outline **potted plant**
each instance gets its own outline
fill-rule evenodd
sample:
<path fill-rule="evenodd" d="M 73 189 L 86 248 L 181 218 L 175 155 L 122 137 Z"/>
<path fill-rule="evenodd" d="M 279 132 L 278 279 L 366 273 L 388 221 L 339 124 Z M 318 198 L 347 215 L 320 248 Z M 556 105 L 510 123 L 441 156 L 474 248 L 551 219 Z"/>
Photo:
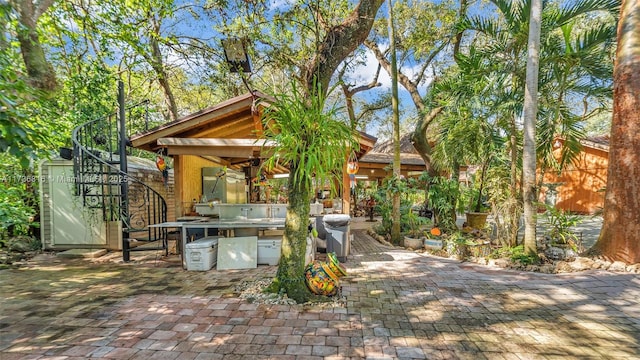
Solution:
<path fill-rule="evenodd" d="M 437 227 L 433 227 L 426 236 L 424 240 L 424 245 L 425 249 L 440 250 L 444 247 L 444 243 L 441 237 L 442 235 L 441 230 Z"/>
<path fill-rule="evenodd" d="M 491 157 L 488 157 L 483 163 L 480 172 L 478 181 L 465 189 L 461 197 L 462 201 L 466 201 L 467 208 L 466 217 L 466 225 L 475 229 L 484 229 L 488 215 L 488 207 L 484 206 L 483 202 L 484 188 L 487 169 L 490 163 Z M 478 178 L 477 172 L 475 177 Z"/>
<path fill-rule="evenodd" d="M 458 231 L 450 235 L 447 241 L 447 247 L 450 253 L 451 254 L 455 254 L 458 259 L 462 260 L 466 259 L 469 255 L 469 245 L 473 245 L 473 242 L 468 239 L 464 234 Z"/>
<path fill-rule="evenodd" d="M 423 247 L 424 239 L 424 232 L 420 227 L 426 223 L 426 219 L 418 216 L 413 211 L 409 210 L 408 212 L 402 215 L 401 220 L 402 224 L 400 225 L 405 225 L 406 231 L 403 238 L 403 246 L 408 248 L 417 249 Z"/>

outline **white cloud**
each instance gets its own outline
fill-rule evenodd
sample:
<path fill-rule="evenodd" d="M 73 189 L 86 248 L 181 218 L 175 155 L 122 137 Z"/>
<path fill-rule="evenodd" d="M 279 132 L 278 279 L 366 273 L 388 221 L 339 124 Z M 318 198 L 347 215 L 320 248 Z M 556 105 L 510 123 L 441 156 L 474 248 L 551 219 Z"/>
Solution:
<path fill-rule="evenodd" d="M 347 79 L 351 81 L 358 86 L 370 83 L 374 78 L 378 66 L 378 62 L 373 52 L 367 49 L 365 57 L 365 63 L 356 67 L 353 72 L 347 75 Z M 391 79 L 387 72 L 382 68 L 377 82 L 381 83 L 380 91 L 390 91 L 391 87 Z M 421 69 L 421 64 L 414 64 L 411 66 L 405 66 L 401 69 L 402 73 L 409 77 L 412 80 Z M 431 75 L 427 75 L 426 80 L 418 87 L 420 94 L 424 96 L 427 86 L 431 83 L 432 79 Z M 399 92 L 407 92 L 399 83 Z M 386 50 L 385 48 L 381 48 L 382 52 Z"/>
<path fill-rule="evenodd" d="M 283 8 L 287 8 L 292 5 L 294 4 L 294 0 L 271 0 L 268 6 L 269 10 L 278 10 Z"/>

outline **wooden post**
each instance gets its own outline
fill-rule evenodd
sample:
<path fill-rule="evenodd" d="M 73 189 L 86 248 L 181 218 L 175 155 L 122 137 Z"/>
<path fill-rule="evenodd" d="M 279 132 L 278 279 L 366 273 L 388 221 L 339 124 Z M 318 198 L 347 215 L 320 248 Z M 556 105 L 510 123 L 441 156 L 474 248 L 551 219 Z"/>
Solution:
<path fill-rule="evenodd" d="M 184 205 L 185 204 L 183 186 L 183 176 L 184 176 L 182 156 L 180 155 L 175 155 L 173 159 L 174 167 L 174 183 L 175 213 L 176 219 L 184 215 L 185 214 Z"/>

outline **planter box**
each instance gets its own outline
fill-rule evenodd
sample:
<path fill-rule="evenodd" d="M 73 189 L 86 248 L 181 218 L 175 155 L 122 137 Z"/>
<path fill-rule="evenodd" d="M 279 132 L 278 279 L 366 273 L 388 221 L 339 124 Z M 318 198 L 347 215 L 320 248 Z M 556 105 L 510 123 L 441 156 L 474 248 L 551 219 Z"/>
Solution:
<path fill-rule="evenodd" d="M 489 241 L 486 241 L 481 244 L 471 245 L 467 245 L 470 255 L 474 257 L 484 257 L 488 256 L 491 252 L 491 246 Z"/>
<path fill-rule="evenodd" d="M 403 246 L 408 248 L 417 249 L 422 248 L 423 246 L 423 239 L 421 238 L 413 238 L 405 236 L 403 240 Z"/>
<path fill-rule="evenodd" d="M 424 242 L 424 248 L 426 249 L 441 250 L 443 247 L 443 242 L 442 240 L 430 239 L 425 239 Z"/>

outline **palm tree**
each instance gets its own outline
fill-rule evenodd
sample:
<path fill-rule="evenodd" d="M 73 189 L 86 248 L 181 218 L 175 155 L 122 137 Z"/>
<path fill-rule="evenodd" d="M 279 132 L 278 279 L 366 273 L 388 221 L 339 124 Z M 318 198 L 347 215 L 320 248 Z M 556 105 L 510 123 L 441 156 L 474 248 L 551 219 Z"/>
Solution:
<path fill-rule="evenodd" d="M 523 114 L 524 121 L 523 158 L 523 191 L 525 228 L 524 243 L 525 252 L 529 255 L 537 255 L 536 228 L 536 210 L 537 194 L 535 185 L 536 159 L 536 142 L 535 138 L 538 103 L 538 81 L 541 26 L 542 0 L 531 0 L 527 60 L 525 90 Z"/>
<path fill-rule="evenodd" d="M 617 10 L 619 0 L 580 0 L 562 8 L 549 5 L 542 11 L 540 64 L 541 84 L 539 120 L 548 127 L 539 133 L 545 136 L 538 141 L 538 149 L 550 149 L 554 135 L 559 128 L 568 129 L 563 134 L 573 137 L 566 142 L 576 145 L 582 133 L 570 130 L 576 127 L 575 116 L 558 116 L 570 113 L 572 91 L 585 90 L 595 83 L 605 84 L 602 79 L 592 76 L 607 66 L 602 66 L 606 58 L 596 56 L 596 49 L 602 50 L 613 23 L 604 21 L 596 23 L 595 27 L 571 34 L 570 26 L 587 15 L 605 11 L 612 13 Z M 522 135 L 518 123 L 523 111 L 525 76 L 525 67 L 531 0 L 520 1 L 492 0 L 499 13 L 499 18 L 488 18 L 480 16 L 470 16 L 464 19 L 461 26 L 466 31 L 474 31 L 476 35 L 469 49 L 468 58 L 475 59 L 472 64 L 482 64 L 481 68 L 471 70 L 478 76 L 488 76 L 494 78 L 497 86 L 491 98 L 495 100 L 493 108 L 498 121 L 508 138 L 511 163 L 511 191 L 513 195 L 521 193 L 518 180 L 521 139 Z M 569 66 L 558 66 L 561 49 L 565 52 L 564 58 Z M 586 99 L 601 95 L 600 91 L 592 92 L 586 91 Z M 583 62 L 577 60 L 578 54 L 592 54 Z M 574 148 L 566 152 L 567 158 L 576 152 Z M 553 88 L 558 91 L 552 93 L 545 90 Z M 573 82 L 562 80 L 570 78 Z M 599 21 L 604 17 L 595 17 Z M 520 218 L 513 216 L 514 221 Z"/>

